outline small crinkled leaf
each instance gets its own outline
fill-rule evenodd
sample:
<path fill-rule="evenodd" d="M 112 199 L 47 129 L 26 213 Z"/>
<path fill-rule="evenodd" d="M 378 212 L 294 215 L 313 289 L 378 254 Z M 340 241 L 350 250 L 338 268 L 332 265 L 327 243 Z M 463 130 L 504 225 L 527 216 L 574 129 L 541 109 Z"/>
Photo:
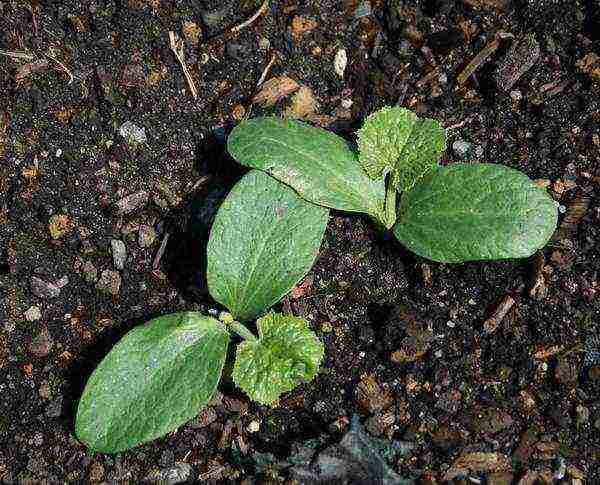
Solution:
<path fill-rule="evenodd" d="M 324 347 L 310 328 L 308 322 L 304 319 L 292 316 L 271 313 L 257 320 L 259 338 L 253 341 L 247 340 L 238 346 L 233 374 L 233 381 L 247 393 L 250 398 L 260 403 L 269 405 L 277 401 L 280 395 L 293 389 L 301 383 L 311 381 L 316 375 L 324 354 Z"/>
<path fill-rule="evenodd" d="M 300 196 L 316 204 L 340 210 L 354 212 L 365 212 L 380 220 L 384 219 L 384 203 L 385 193 L 383 181 L 372 181 L 362 169 L 356 155 L 344 140 L 331 132 L 294 120 L 285 120 L 274 117 L 263 117 L 253 119 L 240 123 L 232 132 L 228 140 L 228 150 L 239 163 L 254 168 L 262 170 L 296 190 Z"/>
<path fill-rule="evenodd" d="M 178 427 L 196 415 L 209 401 L 216 390 L 226 357 L 229 335 L 221 322 L 196 312 L 181 312 L 156 318 L 128 332 L 101 362 L 89 379 L 78 406 L 75 429 L 77 437 L 95 451 L 113 453 L 128 449 L 162 436 Z"/>
<path fill-rule="evenodd" d="M 290 188 L 260 171 L 251 171 L 236 184 L 220 207 L 211 230 L 207 251 L 207 278 L 209 290 L 213 298 L 228 308 L 238 320 L 249 320 L 264 313 L 287 293 L 305 276 L 315 261 L 328 220 L 328 209 L 303 200 Z"/>
<path fill-rule="evenodd" d="M 432 172 L 418 182 L 412 190 L 403 194 L 397 223 L 394 227 L 395 236 L 409 249 L 426 258 L 441 262 L 455 262 L 527 257 L 546 244 L 555 230 L 557 219 L 557 207 L 555 202 L 523 173 L 505 166 L 490 164 L 455 164 Z"/>
<path fill-rule="evenodd" d="M 410 110 L 400 107 L 386 107 L 368 116 L 358 133 L 359 157 L 360 162 L 367 173 L 373 179 L 383 179 L 386 173 L 391 173 L 391 183 L 400 191 L 408 191 L 426 173 L 437 165 L 439 158 L 445 147 L 445 133 L 439 122 L 431 119 L 420 119 Z"/>

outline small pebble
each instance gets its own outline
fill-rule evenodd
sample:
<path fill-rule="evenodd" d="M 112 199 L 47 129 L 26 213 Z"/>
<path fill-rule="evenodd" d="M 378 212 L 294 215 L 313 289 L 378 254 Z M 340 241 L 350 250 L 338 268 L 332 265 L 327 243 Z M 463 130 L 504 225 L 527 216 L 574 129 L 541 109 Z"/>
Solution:
<path fill-rule="evenodd" d="M 456 140 L 452 145 L 452 149 L 456 155 L 460 158 L 464 160 L 468 159 L 468 156 L 472 149 L 472 144 L 466 141 L 462 140 Z"/>
<path fill-rule="evenodd" d="M 149 195 L 147 191 L 139 191 L 121 199 L 115 204 L 116 208 L 116 213 L 120 216 L 129 214 L 137 210 L 148 203 Z"/>
<path fill-rule="evenodd" d="M 259 431 L 260 427 L 260 422 L 256 420 L 252 420 L 248 425 L 247 430 L 249 433 L 255 433 Z"/>
<path fill-rule="evenodd" d="M 182 463 L 177 463 L 173 466 L 168 468 L 163 469 L 150 481 L 157 481 L 164 484 L 169 485 L 173 485 L 184 482 L 188 481 L 192 472 L 192 467 L 187 463 L 180 462 Z"/>
<path fill-rule="evenodd" d="M 138 242 L 141 247 L 149 247 L 155 242 L 156 238 L 156 233 L 154 229 L 150 226 L 142 224 L 139 228 L 139 235 Z"/>
<path fill-rule="evenodd" d="M 39 320 L 41 317 L 41 311 L 39 307 L 34 305 L 33 305 L 24 314 L 27 321 L 31 322 Z"/>
<path fill-rule="evenodd" d="M 42 358 L 48 356 L 54 344 L 48 330 L 44 328 L 35 338 L 31 341 L 30 348 L 31 353 L 37 357 Z"/>
<path fill-rule="evenodd" d="M 115 268 L 119 270 L 123 270 L 126 258 L 126 247 L 123 241 L 115 239 L 111 239 L 111 247 L 112 251 L 113 261 Z"/>
<path fill-rule="evenodd" d="M 138 126 L 130 121 L 127 121 L 121 126 L 119 131 L 120 135 L 124 138 L 129 142 L 138 143 L 136 144 L 145 143 L 147 140 L 145 128 Z"/>
<path fill-rule="evenodd" d="M 99 280 L 96 285 L 96 288 L 100 291 L 107 292 L 115 296 L 119 294 L 121 283 L 121 277 L 118 272 L 109 270 L 104 270 L 101 275 Z"/>
<path fill-rule="evenodd" d="M 583 425 L 587 424 L 590 418 L 590 409 L 580 404 L 578 405 L 577 405 L 575 410 L 576 412 L 578 425 Z"/>
<path fill-rule="evenodd" d="M 372 13 L 372 9 L 371 4 L 369 0 L 363 0 L 357 7 L 354 13 L 354 18 L 359 19 L 363 17 L 370 16 Z"/>
<path fill-rule="evenodd" d="M 43 440 L 43 435 L 41 432 L 37 432 L 34 434 L 33 441 L 34 445 L 38 447 L 42 446 L 44 439 Z"/>
<path fill-rule="evenodd" d="M 345 49 L 340 49 L 336 54 L 334 61 L 334 69 L 337 74 L 343 79 L 344 75 L 347 63 L 347 54 Z"/>
<path fill-rule="evenodd" d="M 63 396 L 58 396 L 50 402 L 46 408 L 46 416 L 53 418 L 59 417 L 62 412 Z"/>

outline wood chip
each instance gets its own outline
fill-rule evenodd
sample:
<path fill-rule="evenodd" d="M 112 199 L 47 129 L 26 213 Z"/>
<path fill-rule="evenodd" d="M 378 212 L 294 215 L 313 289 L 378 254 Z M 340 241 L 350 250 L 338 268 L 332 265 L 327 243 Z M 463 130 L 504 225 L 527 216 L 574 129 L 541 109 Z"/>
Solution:
<path fill-rule="evenodd" d="M 534 66 L 540 57 L 541 51 L 538 42 L 531 33 L 518 40 L 514 41 L 509 50 L 499 64 L 494 77 L 497 88 L 505 92 L 509 92 L 517 81 L 529 70 Z"/>
<path fill-rule="evenodd" d="M 545 258 L 542 251 L 538 251 L 533 258 L 533 265 L 532 272 L 529 283 L 529 296 L 537 300 L 541 300 L 545 298 L 547 294 L 547 287 L 544 274 Z"/>
<path fill-rule="evenodd" d="M 563 345 L 556 345 L 548 347 L 541 345 L 538 346 L 536 351 L 533 355 L 533 358 L 537 360 L 546 360 L 551 357 L 557 354 L 563 350 Z"/>
<path fill-rule="evenodd" d="M 386 388 L 382 388 L 372 375 L 364 375 L 357 387 L 358 402 L 360 406 L 365 412 L 372 413 L 383 411 L 389 408 L 393 403 L 393 397 L 391 391 Z"/>
<path fill-rule="evenodd" d="M 35 73 L 45 71 L 48 69 L 49 65 L 48 61 L 45 59 L 39 61 L 27 63 L 19 68 L 15 76 L 15 79 L 17 83 L 23 82 L 26 78 Z"/>
<path fill-rule="evenodd" d="M 280 76 L 278 77 L 274 77 L 270 79 L 262 84 L 260 92 L 254 96 L 253 103 L 259 104 L 264 107 L 270 107 L 276 104 L 280 100 L 293 93 L 301 87 L 297 82 L 290 78 L 285 76 Z"/>
<path fill-rule="evenodd" d="M 306 86 L 301 86 L 299 90 L 292 96 L 292 104 L 284 110 L 284 117 L 305 120 L 310 120 L 315 114 L 318 107 L 318 103 L 312 90 Z"/>
<path fill-rule="evenodd" d="M 509 0 L 463 0 L 463 3 L 470 7 L 475 8 L 490 8 L 501 11 L 507 7 Z"/>
<path fill-rule="evenodd" d="M 496 331 L 498 327 L 504 318 L 508 313 L 515 303 L 515 301 L 511 295 L 505 295 L 497 307 L 493 315 L 485 321 L 483 326 L 485 334 L 490 334 Z"/>
<path fill-rule="evenodd" d="M 509 457 L 500 453 L 472 452 L 470 453 L 464 453 L 457 458 L 451 467 L 444 476 L 444 480 L 450 481 L 457 477 L 471 473 L 511 471 L 511 462 Z"/>
<path fill-rule="evenodd" d="M 184 49 L 183 42 L 174 31 L 169 31 L 170 47 L 179 62 L 181 66 L 189 88 L 194 98 L 197 99 L 198 95 L 194 80 L 193 79 L 185 62 Z"/>
<path fill-rule="evenodd" d="M 553 240 L 567 239 L 575 232 L 579 223 L 588 211 L 591 201 L 591 196 L 584 194 L 575 197 L 569 204 L 565 216 L 553 236 Z"/>
<path fill-rule="evenodd" d="M 303 36 L 315 29 L 317 27 L 317 23 L 314 19 L 306 17 L 299 16 L 295 16 L 292 21 L 291 27 L 291 31 L 292 35 L 295 40 L 299 40 Z"/>

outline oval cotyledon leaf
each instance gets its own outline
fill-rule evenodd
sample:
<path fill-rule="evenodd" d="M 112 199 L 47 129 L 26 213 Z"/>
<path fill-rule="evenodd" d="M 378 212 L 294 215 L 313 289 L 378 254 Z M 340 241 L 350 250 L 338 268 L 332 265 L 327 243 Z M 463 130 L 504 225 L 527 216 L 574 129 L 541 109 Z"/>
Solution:
<path fill-rule="evenodd" d="M 528 257 L 546 244 L 554 232 L 557 221 L 557 204 L 540 188 L 521 172 L 501 165 L 489 164 L 454 164 L 431 172 L 418 182 L 413 189 L 403 194 L 397 222 L 393 230 L 399 241 L 412 251 L 426 258 L 441 262 L 455 262 Z"/>
<path fill-rule="evenodd" d="M 361 167 L 357 155 L 342 138 L 328 131 L 299 121 L 282 119 L 274 117 L 260 117 L 241 122 L 232 132 L 228 140 L 228 150 L 238 162 L 249 167 L 265 171 L 273 177 L 293 188 L 303 198 L 316 204 L 343 211 L 364 212 L 380 220 L 385 220 L 384 205 L 385 189 L 383 180 L 371 180 Z"/>
<path fill-rule="evenodd" d="M 159 317 L 133 329 L 124 336 L 97 367 L 89 379 L 78 406 L 75 429 L 77 437 L 95 451 L 109 453 L 116 453 L 165 435 L 194 417 L 210 401 L 216 390 L 226 357 L 229 335 L 221 322 L 196 312 L 182 312 Z"/>
<path fill-rule="evenodd" d="M 300 198 L 291 188 L 260 171 L 254 170 L 245 175 L 234 187 L 221 206 L 212 227 L 207 250 L 207 278 L 209 290 L 213 298 L 228 308 L 235 318 L 243 321 L 252 319 L 264 313 L 294 287 L 311 268 L 316 258 L 327 223 L 329 210 Z"/>

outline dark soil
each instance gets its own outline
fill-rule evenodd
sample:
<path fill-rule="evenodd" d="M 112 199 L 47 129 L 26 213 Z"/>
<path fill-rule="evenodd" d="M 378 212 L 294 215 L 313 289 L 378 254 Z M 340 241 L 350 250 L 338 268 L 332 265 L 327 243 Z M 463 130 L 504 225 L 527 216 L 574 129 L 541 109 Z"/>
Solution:
<path fill-rule="evenodd" d="M 598 157 L 600 146 L 600 8 L 593 0 L 320 1 L 272 0 L 269 10 L 240 32 L 230 31 L 260 8 L 257 1 L 120 0 L 76 2 L 0 1 L 0 401 L 0 481 L 107 481 L 176 480 L 285 480 L 290 470 L 280 464 L 301 444 L 330 445 L 341 438 L 356 413 L 371 436 L 413 442 L 413 452 L 390 463 L 397 474 L 431 483 L 470 477 L 493 483 L 600 483 L 600 350 L 599 323 L 600 219 Z M 319 107 L 300 116 L 349 138 L 367 115 L 383 105 L 402 105 L 442 122 L 449 132 L 443 163 L 460 161 L 501 163 L 519 169 L 543 184 L 561 205 L 561 227 L 546 248 L 530 260 L 445 265 L 425 261 L 379 235 L 371 222 L 357 215 L 333 213 L 319 259 L 305 282 L 281 303 L 280 310 L 305 316 L 326 344 L 326 361 L 318 379 L 286 395 L 275 409 L 255 405 L 224 380 L 214 404 L 174 434 L 117 456 L 91 454 L 72 434 L 76 403 L 92 369 L 127 330 L 153 317 L 174 311 L 219 308 L 207 294 L 203 271 L 205 242 L 216 206 L 243 171 L 225 154 L 226 133 L 244 116 L 291 113 L 293 94 L 265 107 L 252 103 L 260 76 L 275 55 L 266 79 L 285 75 L 313 92 Z M 185 39 L 185 60 L 199 93 L 195 100 L 169 44 L 169 30 Z M 497 36 L 497 47 L 460 86 L 461 71 Z M 145 129 L 146 142 L 120 136 L 119 129 L 128 121 Z M 124 269 L 114 268 L 112 239 L 126 243 Z M 515 301 L 495 329 L 489 322 L 501 302 Z M 334 57 L 343 47 L 349 59 L 342 78 L 335 72 Z M 138 192 L 138 198 L 125 211 L 118 201 Z M 155 268 L 153 259 L 167 236 L 166 250 Z"/>

